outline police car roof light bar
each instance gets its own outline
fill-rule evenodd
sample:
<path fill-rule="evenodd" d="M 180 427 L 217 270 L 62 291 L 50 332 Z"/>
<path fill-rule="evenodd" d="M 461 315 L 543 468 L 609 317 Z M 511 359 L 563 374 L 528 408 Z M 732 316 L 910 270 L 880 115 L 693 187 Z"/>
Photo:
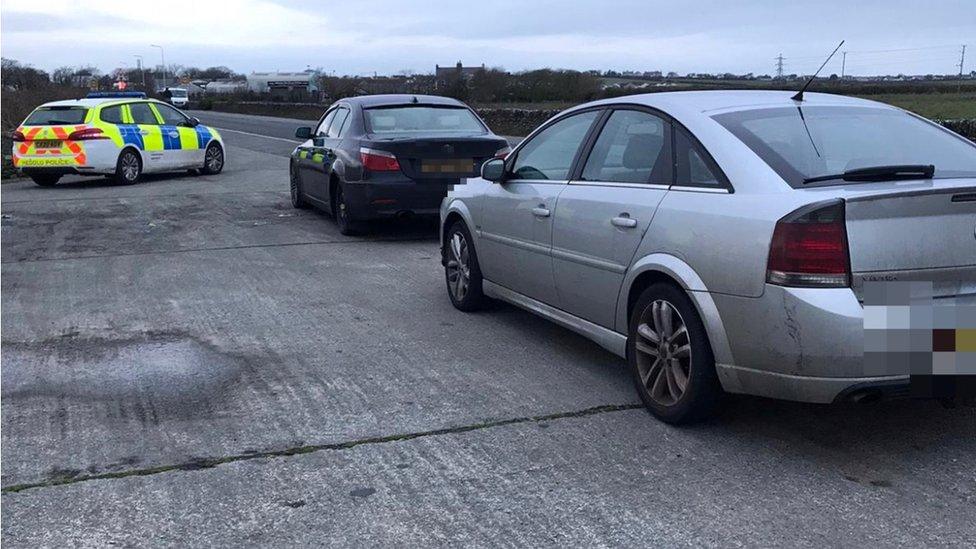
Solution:
<path fill-rule="evenodd" d="M 86 98 L 146 98 L 146 94 L 143 92 L 91 92 L 87 94 Z"/>

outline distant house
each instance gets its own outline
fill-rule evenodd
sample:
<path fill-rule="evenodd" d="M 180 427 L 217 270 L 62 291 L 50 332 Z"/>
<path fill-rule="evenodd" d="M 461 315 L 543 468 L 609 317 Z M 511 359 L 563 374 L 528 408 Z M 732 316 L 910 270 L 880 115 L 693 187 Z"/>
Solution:
<path fill-rule="evenodd" d="M 485 65 L 470 67 L 463 66 L 461 61 L 458 61 L 455 66 L 448 66 L 442 67 L 439 65 L 435 65 L 435 89 L 440 89 L 448 87 L 454 82 L 460 79 L 468 82 L 477 73 L 486 69 Z"/>

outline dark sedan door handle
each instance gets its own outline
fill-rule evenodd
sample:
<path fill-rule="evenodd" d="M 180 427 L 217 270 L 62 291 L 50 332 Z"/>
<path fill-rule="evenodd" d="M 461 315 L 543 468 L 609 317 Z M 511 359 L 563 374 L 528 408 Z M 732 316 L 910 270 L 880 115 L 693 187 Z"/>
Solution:
<path fill-rule="evenodd" d="M 623 214 L 623 215 L 611 218 L 612 225 L 621 228 L 635 228 L 638 224 L 637 220 L 629 217 L 629 215 Z"/>
<path fill-rule="evenodd" d="M 539 206 L 541 207 L 536 207 L 532 209 L 532 213 L 537 217 L 544 218 L 549 217 L 551 213 L 549 209 Z"/>

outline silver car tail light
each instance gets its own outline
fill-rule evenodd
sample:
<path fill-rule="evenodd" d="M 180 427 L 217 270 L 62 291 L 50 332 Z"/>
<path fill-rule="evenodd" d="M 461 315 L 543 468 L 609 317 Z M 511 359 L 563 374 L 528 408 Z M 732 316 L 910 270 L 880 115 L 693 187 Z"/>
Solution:
<path fill-rule="evenodd" d="M 845 217 L 845 206 L 842 200 L 806 206 L 795 211 L 778 221 L 774 230 L 768 259 L 766 281 L 771 284 L 796 287 L 848 287 L 850 283 L 850 262 Z"/>

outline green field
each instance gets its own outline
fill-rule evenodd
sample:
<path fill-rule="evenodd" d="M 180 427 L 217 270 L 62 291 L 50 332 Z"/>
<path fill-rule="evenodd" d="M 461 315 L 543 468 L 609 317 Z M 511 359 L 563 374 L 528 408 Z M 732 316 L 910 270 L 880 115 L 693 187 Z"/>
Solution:
<path fill-rule="evenodd" d="M 957 93 L 950 92 L 946 93 L 912 94 L 895 94 L 863 95 L 862 98 L 888 103 L 909 110 L 928 118 L 944 120 L 955 119 L 976 119 L 976 92 L 969 92 Z"/>
<path fill-rule="evenodd" d="M 928 118 L 941 120 L 958 119 L 976 119 L 976 91 L 958 92 L 900 93 L 868 94 L 845 94 L 890 104 L 916 113 Z M 478 108 L 507 108 L 533 110 L 565 109 L 575 104 L 568 102 L 559 102 L 516 103 L 489 103 L 472 105 Z M 838 93 L 838 90 L 827 90 L 828 93 Z"/>

